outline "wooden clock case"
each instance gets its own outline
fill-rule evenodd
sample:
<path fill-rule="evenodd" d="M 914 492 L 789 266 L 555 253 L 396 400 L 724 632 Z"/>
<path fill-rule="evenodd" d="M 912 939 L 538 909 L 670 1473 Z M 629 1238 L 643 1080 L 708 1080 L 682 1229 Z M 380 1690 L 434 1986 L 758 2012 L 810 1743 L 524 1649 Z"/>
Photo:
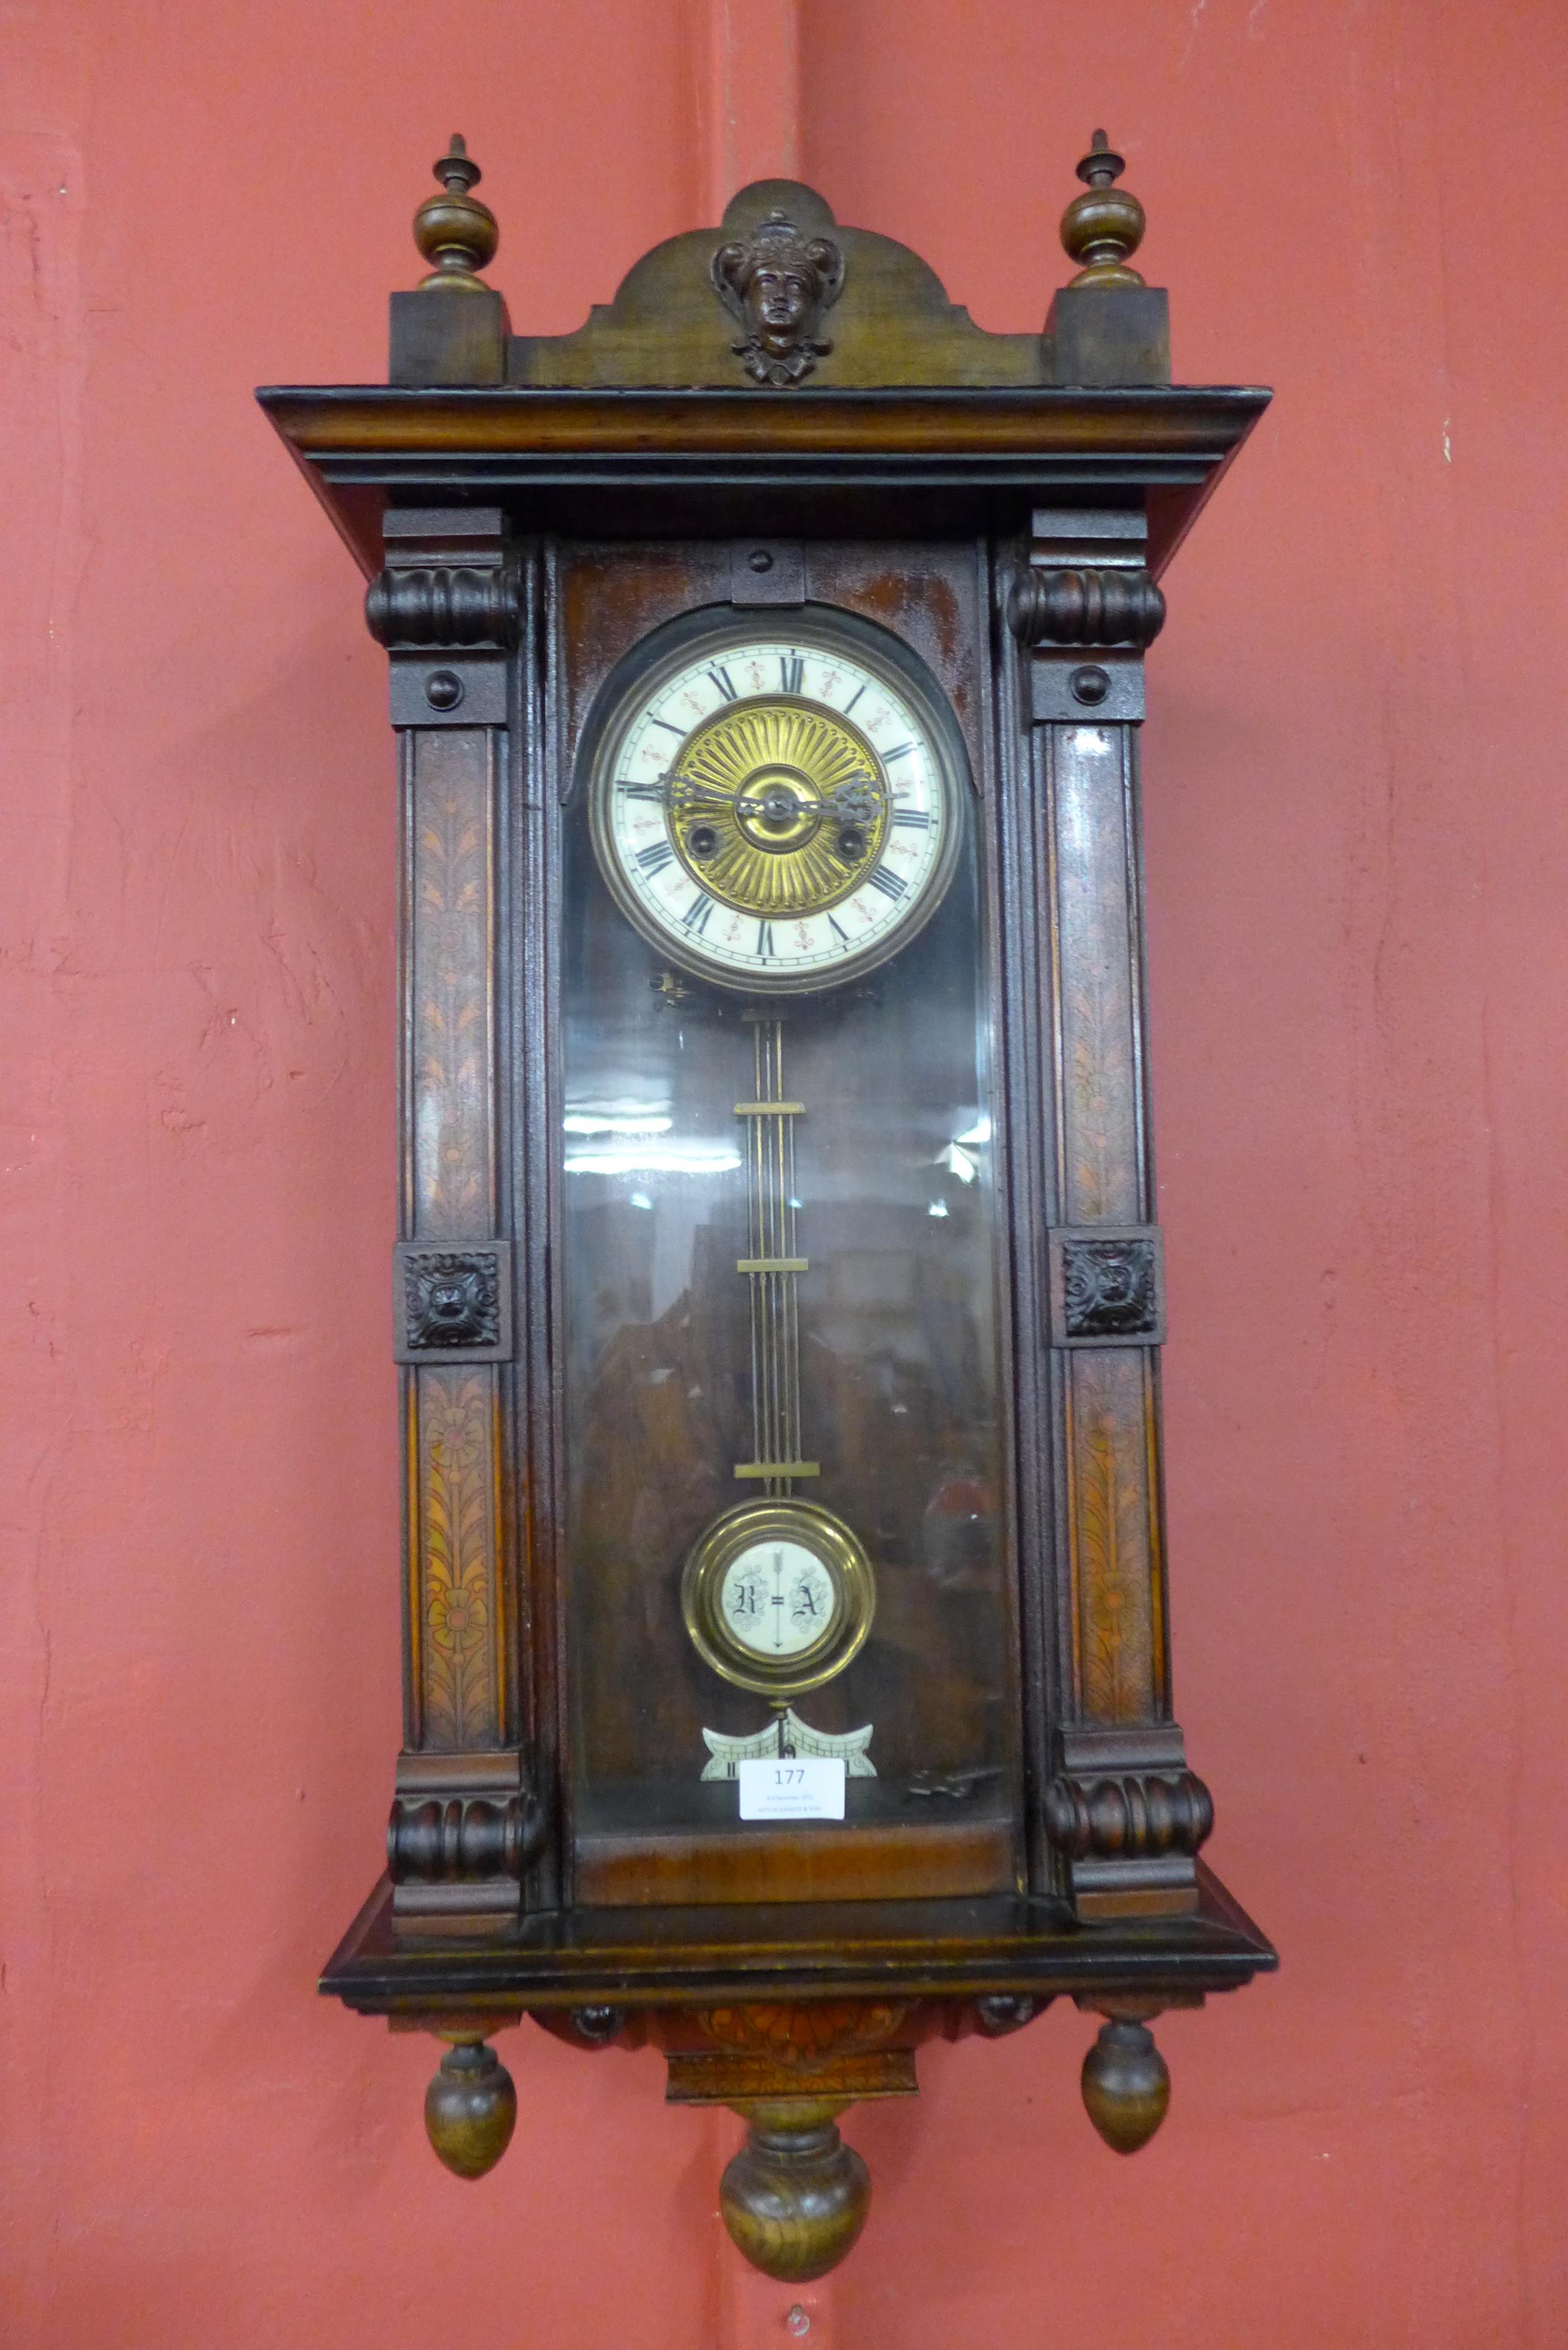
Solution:
<path fill-rule="evenodd" d="M 415 225 L 432 276 L 393 303 L 389 386 L 265 390 L 260 400 L 369 580 L 368 621 L 389 656 L 402 816 L 400 1219 L 394 1287 L 403 1402 L 405 1720 L 383 1875 L 327 1966 L 321 1987 L 356 2010 L 449 2043 L 426 2105 L 432 2142 L 452 2169 L 477 2177 L 504 2150 L 515 2095 L 487 2039 L 525 2015 L 585 2051 L 655 2043 L 667 2053 L 670 2099 L 733 2105 L 752 2122 L 722 2197 L 736 2242 L 771 2275 L 810 2277 L 844 2256 L 866 2215 L 867 2179 L 833 2118 L 853 2100 L 911 2093 L 922 2039 L 1016 2031 L 1064 1995 L 1105 2019 L 1084 2065 L 1085 2102 L 1109 2145 L 1131 2152 L 1158 2126 L 1169 2085 L 1147 2023 L 1275 1965 L 1273 1950 L 1198 1858 L 1213 1814 L 1173 1716 L 1160 1483 L 1161 1267 L 1147 1107 L 1137 769 L 1144 655 L 1165 615 L 1158 577 L 1268 400 L 1260 390 L 1171 387 L 1164 298 L 1127 265 L 1143 218 L 1098 133 L 1063 240 L 1082 268 L 1039 335 L 981 332 L 907 248 L 838 224 L 813 191 L 784 181 L 743 189 L 721 225 L 655 247 L 575 336 L 519 338 L 480 276 L 496 235 L 459 140 Z M 960 712 L 976 781 L 995 1002 L 1006 1237 L 1014 1798 L 1006 1828 L 774 1829 L 755 1837 L 589 1835 L 576 1820 L 563 1536 L 556 1066 L 563 830 L 576 746 L 597 686 L 644 633 L 699 605 L 774 617 L 831 605 L 903 633 Z M 783 260 L 794 302 L 769 309 L 767 262 Z"/>

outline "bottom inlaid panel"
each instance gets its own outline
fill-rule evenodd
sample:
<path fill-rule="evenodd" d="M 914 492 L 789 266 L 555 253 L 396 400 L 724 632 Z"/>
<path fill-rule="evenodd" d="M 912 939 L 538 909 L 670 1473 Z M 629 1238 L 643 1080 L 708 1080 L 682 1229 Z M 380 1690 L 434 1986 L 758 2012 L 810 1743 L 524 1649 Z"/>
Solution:
<path fill-rule="evenodd" d="M 422 1367 L 410 1374 L 408 1412 L 412 1692 L 410 1746 L 464 1752 L 494 1748 L 503 1743 L 504 1708 L 503 1597 L 498 1559 L 502 1508 L 500 1483 L 501 1451 L 495 1370 L 485 1366 Z"/>

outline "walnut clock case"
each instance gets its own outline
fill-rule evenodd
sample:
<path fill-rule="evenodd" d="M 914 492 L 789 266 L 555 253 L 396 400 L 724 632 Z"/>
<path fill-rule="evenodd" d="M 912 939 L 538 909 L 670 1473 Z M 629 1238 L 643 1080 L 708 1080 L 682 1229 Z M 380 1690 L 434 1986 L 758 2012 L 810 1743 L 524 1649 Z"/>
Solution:
<path fill-rule="evenodd" d="M 414 226 L 431 275 L 393 302 L 389 387 L 267 390 L 261 400 L 368 576 L 369 628 L 389 651 L 401 799 L 401 1165 L 394 1289 L 403 1401 L 405 1716 L 383 1877 L 327 1966 L 322 1987 L 358 2011 L 448 2042 L 425 2108 L 435 2151 L 460 2176 L 480 2176 L 505 2148 L 516 2098 L 489 2039 L 525 2015 L 584 2051 L 658 2044 L 673 2101 L 732 2105 L 751 2129 L 721 2189 L 731 2234 L 770 2275 L 807 2279 L 845 2255 L 865 2219 L 869 2181 L 836 2121 L 857 2099 L 912 2094 L 922 2040 L 1015 2032 L 1062 1996 L 1104 2019 L 1084 2063 L 1084 2100 L 1108 2145 L 1131 2153 L 1159 2126 L 1169 2087 L 1148 2023 L 1275 1965 L 1272 1948 L 1198 1859 L 1213 1814 L 1173 1714 L 1160 1485 L 1161 1268 L 1147 1111 L 1137 745 L 1163 568 L 1265 404 L 1262 390 L 1170 387 L 1166 300 L 1129 266 L 1143 216 L 1098 132 L 1062 227 L 1077 274 L 1037 335 L 982 333 L 907 248 L 836 222 L 820 196 L 791 182 L 743 189 L 719 227 L 658 245 L 576 335 L 518 338 L 483 277 L 497 232 L 456 138 Z"/>

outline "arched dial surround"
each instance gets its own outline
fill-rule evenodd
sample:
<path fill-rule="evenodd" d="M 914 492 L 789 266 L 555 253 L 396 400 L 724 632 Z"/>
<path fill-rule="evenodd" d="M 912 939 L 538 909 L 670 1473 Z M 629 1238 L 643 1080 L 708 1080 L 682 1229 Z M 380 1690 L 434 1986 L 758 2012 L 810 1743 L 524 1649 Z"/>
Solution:
<path fill-rule="evenodd" d="M 593 762 L 590 806 L 595 852 L 614 898 L 637 928 L 678 966 L 751 993 L 799 992 L 836 984 L 884 961 L 914 936 L 941 901 L 957 858 L 963 806 L 955 729 L 933 686 L 921 682 L 917 665 L 878 630 L 826 615 L 784 621 L 720 622 L 699 633 L 689 629 L 625 691 L 599 740 Z"/>

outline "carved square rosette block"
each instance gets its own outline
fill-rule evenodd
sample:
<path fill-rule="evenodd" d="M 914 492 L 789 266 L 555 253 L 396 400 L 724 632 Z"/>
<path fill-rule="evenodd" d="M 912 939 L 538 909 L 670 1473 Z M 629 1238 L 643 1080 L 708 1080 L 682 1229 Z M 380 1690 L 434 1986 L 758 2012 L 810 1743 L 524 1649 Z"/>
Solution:
<path fill-rule="evenodd" d="M 409 1364 L 472 1363 L 510 1360 L 513 1351 L 510 1243 L 493 1242 L 443 1246 L 415 1243 L 400 1243 L 394 1251 L 395 1360 Z"/>
<path fill-rule="evenodd" d="M 1049 1234 L 1050 1333 L 1054 1347 L 1158 1346 L 1165 1337 L 1163 1255 L 1160 1232 L 1156 1225 L 1096 1225 L 1053 1228 Z"/>

